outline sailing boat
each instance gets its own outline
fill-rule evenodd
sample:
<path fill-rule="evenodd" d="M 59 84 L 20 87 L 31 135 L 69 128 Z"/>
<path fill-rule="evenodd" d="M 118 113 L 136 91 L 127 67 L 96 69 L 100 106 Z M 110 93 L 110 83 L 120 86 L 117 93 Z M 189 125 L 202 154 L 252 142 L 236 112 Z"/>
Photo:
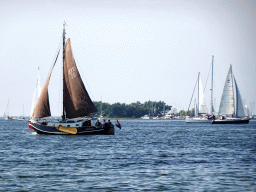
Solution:
<path fill-rule="evenodd" d="M 7 109 L 5 115 L 5 120 L 13 120 L 13 117 L 9 116 L 9 98 L 8 100 Z"/>
<path fill-rule="evenodd" d="M 195 115 L 195 117 L 186 117 L 186 122 L 189 123 L 209 123 L 212 121 L 206 116 L 205 116 L 208 112 L 206 102 L 203 91 L 203 88 L 201 80 L 200 73 L 198 75 L 198 81 L 197 79 L 198 85 L 198 103 L 197 105 L 198 109 L 196 111 L 198 112 Z"/>
<path fill-rule="evenodd" d="M 247 112 L 244 107 L 239 89 L 238 88 L 237 84 L 232 71 L 232 65 L 230 65 L 223 91 L 218 114 L 219 116 L 220 114 L 221 118 L 212 121 L 212 124 L 245 124 L 249 123 L 249 118 Z"/>
<path fill-rule="evenodd" d="M 37 92 L 37 98 L 39 99 L 41 92 L 40 77 L 40 73 L 39 71 L 40 67 L 38 67 L 38 71 L 37 82 L 33 97 L 31 108 L 30 115 L 30 117 L 31 119 L 35 108 L 35 104 L 36 94 Z"/>
<path fill-rule="evenodd" d="M 50 80 L 51 75 L 59 54 L 60 50 L 58 52 L 57 56 L 43 88 L 40 96 L 38 100 L 28 127 L 34 130 L 40 134 L 106 134 L 114 134 L 114 125 L 111 123 L 101 125 L 97 124 L 97 126 L 91 124 L 91 119 L 86 117 L 87 116 L 96 112 L 97 110 L 89 96 L 86 90 L 81 78 L 74 59 L 71 46 L 70 37 L 65 42 L 65 33 L 66 35 L 65 26 L 65 21 L 63 27 L 63 107 L 62 120 L 49 121 L 48 122 L 46 118 L 51 116 L 50 106 L 49 104 L 48 87 Z"/>
<path fill-rule="evenodd" d="M 193 117 L 186 117 L 186 123 L 209 123 L 211 122 L 211 118 L 207 115 L 208 113 L 208 111 L 204 94 L 201 77 L 199 72 L 197 81 L 198 85 L 198 104 L 195 105 L 195 116 Z M 212 79 L 211 96 L 211 115 L 213 112 L 213 104 L 212 100 L 213 84 L 213 64 L 214 56 L 212 56 Z M 191 101 L 193 97 L 194 92 L 192 95 Z"/>

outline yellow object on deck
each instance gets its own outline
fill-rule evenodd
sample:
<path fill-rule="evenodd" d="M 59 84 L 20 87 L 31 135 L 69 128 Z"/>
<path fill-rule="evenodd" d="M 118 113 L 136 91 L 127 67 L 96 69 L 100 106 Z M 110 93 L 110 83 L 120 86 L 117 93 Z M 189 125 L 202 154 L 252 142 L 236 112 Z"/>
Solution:
<path fill-rule="evenodd" d="M 77 134 L 77 128 L 73 128 L 61 126 L 59 126 L 56 128 L 60 131 L 72 134 Z"/>

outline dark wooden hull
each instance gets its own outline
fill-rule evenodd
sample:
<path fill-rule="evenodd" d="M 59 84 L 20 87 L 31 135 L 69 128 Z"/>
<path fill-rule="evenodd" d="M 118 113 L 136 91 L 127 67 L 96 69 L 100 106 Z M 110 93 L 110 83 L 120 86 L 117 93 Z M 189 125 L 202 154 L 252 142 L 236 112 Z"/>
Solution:
<path fill-rule="evenodd" d="M 76 136 L 77 135 L 114 135 L 114 128 L 113 124 L 110 125 L 106 124 L 105 128 L 98 128 L 94 126 L 85 126 L 76 128 L 77 130 Z M 39 134 L 58 135 L 70 135 L 72 134 L 62 131 L 58 130 L 56 127 L 44 125 L 39 123 L 30 123 L 29 126 L 29 128 L 33 129 L 35 131 Z"/>
<path fill-rule="evenodd" d="M 249 118 L 245 119 L 225 119 L 221 120 L 223 119 L 214 120 L 210 123 L 215 124 L 248 124 L 249 122 Z"/>

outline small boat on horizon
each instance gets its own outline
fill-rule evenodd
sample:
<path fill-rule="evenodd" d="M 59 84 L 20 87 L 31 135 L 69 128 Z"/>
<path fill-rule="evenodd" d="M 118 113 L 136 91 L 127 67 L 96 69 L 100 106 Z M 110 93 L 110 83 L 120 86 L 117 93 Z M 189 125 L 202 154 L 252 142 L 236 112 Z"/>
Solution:
<path fill-rule="evenodd" d="M 147 119 L 148 120 L 149 119 L 153 119 L 152 116 L 148 115 L 145 115 L 141 117 L 141 119 L 146 120 Z"/>
<path fill-rule="evenodd" d="M 4 113 L 4 116 L 5 120 L 14 120 L 14 118 L 10 116 L 9 115 L 9 100 L 8 98 L 7 110 L 6 108 L 6 113 Z"/>

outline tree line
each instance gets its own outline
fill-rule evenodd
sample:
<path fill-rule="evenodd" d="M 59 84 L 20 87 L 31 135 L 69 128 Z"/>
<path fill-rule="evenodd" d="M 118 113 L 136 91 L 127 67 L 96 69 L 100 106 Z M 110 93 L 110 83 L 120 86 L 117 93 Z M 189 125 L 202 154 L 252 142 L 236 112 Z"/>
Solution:
<path fill-rule="evenodd" d="M 166 103 L 162 101 L 155 102 L 149 101 L 142 103 L 138 101 L 134 103 L 129 104 L 121 103 L 113 103 L 115 104 L 104 103 L 100 101 L 95 101 L 93 102 L 98 111 L 99 115 L 110 118 L 139 118 L 147 114 L 147 115 L 154 116 L 162 116 L 167 112 L 171 110 L 172 106 L 166 105 Z"/>

